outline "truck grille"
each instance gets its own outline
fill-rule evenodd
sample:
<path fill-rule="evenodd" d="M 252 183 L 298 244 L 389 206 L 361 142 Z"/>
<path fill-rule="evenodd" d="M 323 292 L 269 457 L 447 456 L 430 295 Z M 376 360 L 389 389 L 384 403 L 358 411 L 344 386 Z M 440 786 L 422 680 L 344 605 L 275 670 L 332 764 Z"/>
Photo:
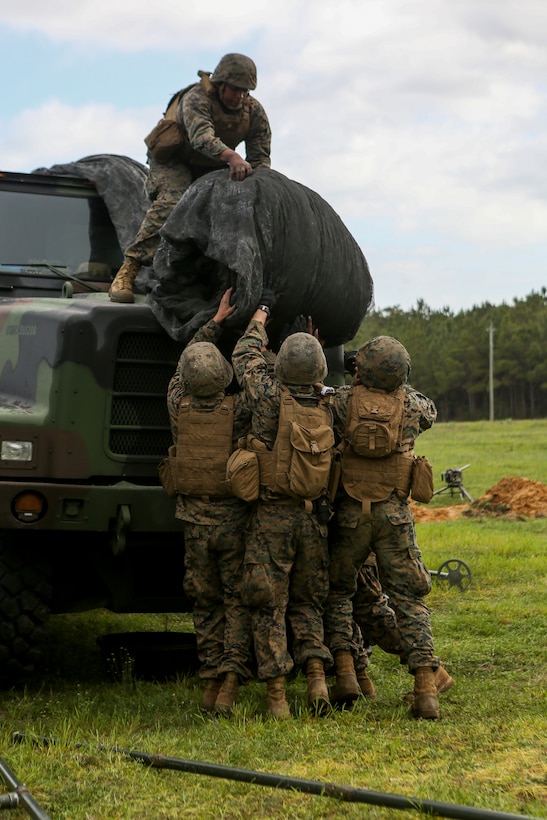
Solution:
<path fill-rule="evenodd" d="M 168 385 L 183 347 L 165 334 L 141 332 L 135 333 L 124 333 L 119 337 L 114 376 L 110 423 L 109 445 L 112 453 L 138 457 L 149 457 L 158 460 L 164 457 L 172 441 L 166 398 Z"/>

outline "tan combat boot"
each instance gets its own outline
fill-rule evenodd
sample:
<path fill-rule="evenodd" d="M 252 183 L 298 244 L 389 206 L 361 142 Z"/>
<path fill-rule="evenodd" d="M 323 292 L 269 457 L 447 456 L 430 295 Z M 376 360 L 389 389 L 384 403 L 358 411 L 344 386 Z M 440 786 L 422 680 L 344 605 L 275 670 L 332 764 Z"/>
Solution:
<path fill-rule="evenodd" d="M 412 709 L 415 716 L 426 719 L 439 719 L 440 715 L 439 710 L 437 694 L 437 687 L 435 681 L 435 672 L 433 668 L 429 666 L 421 666 L 416 669 L 415 674 L 414 697 Z"/>
<path fill-rule="evenodd" d="M 444 667 L 440 666 L 435 670 L 434 675 L 435 683 L 438 694 L 444 693 L 450 689 L 454 684 L 454 680 L 446 670 Z"/>
<path fill-rule="evenodd" d="M 280 676 L 266 680 L 267 688 L 268 710 L 269 715 L 275 718 L 282 720 L 290 719 L 291 715 L 289 706 L 286 700 L 285 689 L 285 680 L 284 676 Z"/>
<path fill-rule="evenodd" d="M 376 693 L 374 685 L 368 674 L 367 669 L 364 669 L 356 671 L 356 675 L 359 686 L 364 697 L 372 699 L 376 698 Z"/>
<path fill-rule="evenodd" d="M 220 679 L 208 679 L 205 688 L 201 704 L 201 708 L 205 711 L 211 712 L 214 711 L 215 702 L 219 692 L 222 682 Z"/>
<path fill-rule="evenodd" d="M 318 716 L 323 715 L 330 709 L 330 705 L 328 689 L 326 684 L 324 666 L 323 660 L 319 658 L 311 658 L 307 660 L 306 668 L 307 682 L 308 704 L 313 712 Z"/>
<path fill-rule="evenodd" d="M 118 271 L 109 289 L 109 296 L 111 301 L 121 303 L 134 303 L 133 287 L 134 281 L 141 267 L 141 263 L 136 258 L 127 257 Z"/>
<path fill-rule="evenodd" d="M 435 684 L 438 695 L 447 691 L 453 686 L 455 682 L 454 680 L 444 667 L 440 666 L 435 670 L 434 675 Z M 407 702 L 412 702 L 414 699 L 414 692 L 410 692 L 403 696 L 403 700 Z"/>
<path fill-rule="evenodd" d="M 228 716 L 232 713 L 233 707 L 236 701 L 240 684 L 239 678 L 237 674 L 233 672 L 228 672 L 220 688 L 215 704 L 215 710 L 218 714 L 222 714 Z"/>
<path fill-rule="evenodd" d="M 354 666 L 353 656 L 350 651 L 344 650 L 339 650 L 334 654 L 335 665 L 336 681 L 331 690 L 331 702 L 333 705 L 350 706 L 359 696 L 361 691 L 358 683 Z"/>

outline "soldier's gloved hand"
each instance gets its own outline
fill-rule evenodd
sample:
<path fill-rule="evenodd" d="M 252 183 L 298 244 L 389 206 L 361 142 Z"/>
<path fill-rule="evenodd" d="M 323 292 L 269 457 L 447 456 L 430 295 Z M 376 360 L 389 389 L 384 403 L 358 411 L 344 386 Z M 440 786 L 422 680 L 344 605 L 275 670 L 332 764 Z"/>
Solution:
<path fill-rule="evenodd" d="M 277 300 L 277 298 L 272 288 L 263 288 L 259 301 L 259 305 L 263 305 L 271 310 L 275 304 Z"/>
<path fill-rule="evenodd" d="M 279 344 L 282 344 L 289 335 L 298 332 L 307 332 L 307 318 L 301 314 L 291 322 L 286 322 L 282 327 L 279 334 Z"/>
<path fill-rule="evenodd" d="M 356 364 L 357 350 L 351 350 L 349 351 L 344 351 L 344 365 L 345 371 L 353 375 L 356 371 L 357 366 Z"/>

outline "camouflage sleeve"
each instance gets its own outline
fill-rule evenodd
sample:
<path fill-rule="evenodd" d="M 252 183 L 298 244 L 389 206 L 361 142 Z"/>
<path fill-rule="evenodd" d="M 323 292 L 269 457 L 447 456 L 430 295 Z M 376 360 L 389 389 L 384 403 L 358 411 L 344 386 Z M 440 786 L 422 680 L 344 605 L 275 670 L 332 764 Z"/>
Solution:
<path fill-rule="evenodd" d="M 232 361 L 236 377 L 245 394 L 247 401 L 252 412 L 252 433 L 272 448 L 277 434 L 280 390 L 278 381 L 269 371 L 269 364 L 262 350 L 267 347 L 268 339 L 265 328 L 261 323 L 251 320 L 245 332 L 236 344 L 232 356 Z"/>
<path fill-rule="evenodd" d="M 235 395 L 234 402 L 233 447 L 237 447 L 239 438 L 246 437 L 251 430 L 251 412 L 245 396 L 244 391 Z"/>
<path fill-rule="evenodd" d="M 271 151 L 271 131 L 269 121 L 265 111 L 261 104 L 255 98 L 250 98 L 250 122 L 249 133 L 245 141 L 246 149 L 246 160 L 250 163 L 253 168 L 271 168 L 271 163 L 270 155 Z"/>
<path fill-rule="evenodd" d="M 221 335 L 222 335 L 223 327 L 211 319 L 198 329 L 193 337 L 188 344 L 189 345 L 198 342 L 208 342 L 216 344 Z"/>
<path fill-rule="evenodd" d="M 169 383 L 167 393 L 167 406 L 172 434 L 174 443 L 176 443 L 178 428 L 178 411 L 181 399 L 184 393 L 180 379 L 180 368 L 178 364 L 177 367 Z"/>
<path fill-rule="evenodd" d="M 185 127 L 192 148 L 211 159 L 218 159 L 219 155 L 228 147 L 217 137 L 209 98 L 202 88 L 200 84 L 197 84 L 183 96 L 177 114 L 177 118 Z"/>
<path fill-rule="evenodd" d="M 420 421 L 419 419 L 420 432 L 430 429 L 437 419 L 437 410 L 433 401 L 424 395 L 414 390 L 414 399 L 420 410 Z"/>
<path fill-rule="evenodd" d="M 263 354 L 263 350 L 268 344 L 268 339 L 264 324 L 251 320 L 245 332 L 236 343 L 232 355 L 232 363 L 237 380 L 249 399 L 257 396 L 260 389 L 259 382 L 263 379 L 272 379 L 269 374 L 267 361 Z"/>
<path fill-rule="evenodd" d="M 433 401 L 417 391 L 408 384 L 404 386 L 406 391 L 403 429 L 402 444 L 412 448 L 417 437 L 424 431 L 430 428 L 437 418 L 437 411 Z"/>
<path fill-rule="evenodd" d="M 346 421 L 348 401 L 351 394 L 351 386 L 343 386 L 337 387 L 334 395 L 332 404 L 334 419 L 334 428 L 337 440 L 338 443 L 343 440 Z"/>

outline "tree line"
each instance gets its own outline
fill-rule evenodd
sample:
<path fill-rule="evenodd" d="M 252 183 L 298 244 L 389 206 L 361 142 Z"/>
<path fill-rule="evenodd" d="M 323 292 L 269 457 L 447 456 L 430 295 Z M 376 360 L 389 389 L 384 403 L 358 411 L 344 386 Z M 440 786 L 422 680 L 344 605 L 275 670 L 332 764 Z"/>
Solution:
<path fill-rule="evenodd" d="M 455 314 L 447 308 L 439 311 L 430 309 L 422 299 L 408 313 L 396 307 L 370 312 L 365 318 L 354 340 L 346 345 L 347 350 L 358 347 L 368 339 L 378 335 L 389 335 L 398 339 L 408 350 L 412 360 L 411 384 L 434 400 L 437 406 L 440 421 L 467 421 L 487 419 L 518 419 L 547 417 L 547 294 L 544 286 L 539 293 L 533 292 L 522 299 L 514 299 L 512 304 L 493 305 L 486 303 Z"/>

